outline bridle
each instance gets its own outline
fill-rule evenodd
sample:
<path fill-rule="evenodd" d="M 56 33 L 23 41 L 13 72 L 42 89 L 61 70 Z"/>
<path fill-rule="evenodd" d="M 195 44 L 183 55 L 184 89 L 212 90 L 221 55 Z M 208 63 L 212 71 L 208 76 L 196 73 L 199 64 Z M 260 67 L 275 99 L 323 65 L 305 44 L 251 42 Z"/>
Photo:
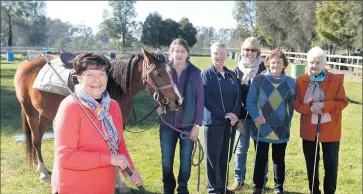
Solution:
<path fill-rule="evenodd" d="M 172 82 L 173 83 L 164 86 L 158 87 L 155 80 L 154 75 L 155 77 L 155 68 L 156 68 L 155 64 L 153 64 L 149 65 L 144 58 L 143 63 L 143 69 L 142 78 L 144 85 L 146 85 L 153 88 L 155 91 L 153 95 L 154 99 L 161 105 L 165 105 L 169 104 L 170 100 L 170 98 L 166 97 L 163 94 L 163 98 L 160 101 L 158 100 L 161 92 L 162 90 L 174 87 L 177 85 Z"/>

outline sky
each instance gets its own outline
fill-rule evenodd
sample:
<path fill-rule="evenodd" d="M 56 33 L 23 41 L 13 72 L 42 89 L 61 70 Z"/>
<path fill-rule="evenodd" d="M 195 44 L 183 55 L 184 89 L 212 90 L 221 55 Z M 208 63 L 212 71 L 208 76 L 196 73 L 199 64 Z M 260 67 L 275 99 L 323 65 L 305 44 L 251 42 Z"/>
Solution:
<path fill-rule="evenodd" d="M 221 28 L 236 28 L 237 22 L 233 19 L 232 12 L 234 5 L 234 1 L 136 1 L 136 10 L 137 16 L 134 20 L 144 22 L 148 14 L 156 11 L 164 18 L 162 19 L 170 18 L 178 22 L 183 17 L 187 17 L 194 27 L 198 26 L 213 27 L 217 30 Z M 108 8 L 108 1 L 46 1 L 47 9 L 47 16 L 53 19 L 57 18 L 65 22 L 69 22 L 74 25 L 83 24 L 92 28 L 93 33 L 98 32 L 98 25 L 103 21 L 102 14 L 104 9 Z"/>

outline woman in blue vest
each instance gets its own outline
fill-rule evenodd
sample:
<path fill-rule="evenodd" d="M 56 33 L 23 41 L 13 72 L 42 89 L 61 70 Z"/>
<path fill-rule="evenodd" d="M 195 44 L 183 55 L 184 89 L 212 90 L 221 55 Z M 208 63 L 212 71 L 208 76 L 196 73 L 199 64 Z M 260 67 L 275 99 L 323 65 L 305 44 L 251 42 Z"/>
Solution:
<path fill-rule="evenodd" d="M 181 134 L 168 126 L 167 124 L 160 120 L 160 140 L 162 159 L 163 183 L 164 194 L 173 194 L 176 187 L 176 181 L 173 172 L 173 164 L 176 145 L 179 138 L 180 150 L 180 165 L 178 179 L 177 193 L 181 194 L 185 194 L 189 193 L 187 185 L 190 177 L 192 160 L 191 156 L 194 145 L 194 141 L 198 138 L 199 131 L 199 127 L 202 123 L 204 102 L 204 91 L 202 86 L 201 71 L 189 61 L 190 50 L 188 44 L 184 39 L 178 38 L 173 41 L 169 47 L 170 65 L 172 72 L 173 81 L 176 85 L 180 93 L 184 98 L 183 107 L 176 112 L 164 110 L 160 107 L 157 109 L 157 113 L 162 116 L 165 121 L 174 127 L 191 133 L 190 138 L 181 138 Z"/>
<path fill-rule="evenodd" d="M 211 67 L 202 72 L 202 77 L 204 89 L 205 102 L 204 107 L 204 117 L 203 121 L 204 131 L 204 141 L 206 153 L 207 175 L 207 188 L 209 193 L 219 194 L 226 193 L 230 193 L 230 191 L 226 190 L 226 179 L 227 169 L 232 151 L 235 134 L 237 125 L 240 129 L 242 126 L 238 121 L 239 115 L 241 111 L 241 102 L 240 82 L 238 82 L 234 73 L 225 66 L 225 61 L 227 57 L 227 51 L 225 45 L 218 42 L 216 42 L 211 45 L 211 58 L 213 63 Z"/>

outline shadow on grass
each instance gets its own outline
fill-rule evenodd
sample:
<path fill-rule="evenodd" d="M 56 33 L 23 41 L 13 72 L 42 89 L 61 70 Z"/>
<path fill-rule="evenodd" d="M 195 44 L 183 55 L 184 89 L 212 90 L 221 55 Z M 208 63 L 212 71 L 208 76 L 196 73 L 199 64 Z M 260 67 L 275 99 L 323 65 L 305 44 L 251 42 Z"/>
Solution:
<path fill-rule="evenodd" d="M 152 96 L 151 96 L 145 91 L 141 91 L 143 92 L 138 93 L 134 98 L 133 106 L 134 110 L 132 108 L 131 110 L 126 127 L 126 130 L 137 133 L 149 129 L 152 124 L 154 126 L 152 127 L 158 126 L 157 117 L 156 111 L 154 110 L 153 112 L 153 110 L 155 106 Z M 152 112 L 146 119 L 141 122 L 138 122 L 141 120 L 149 114 L 151 112 Z M 129 128 L 134 128 L 132 129 L 127 129 Z M 137 128 L 139 129 L 134 129 Z"/>
<path fill-rule="evenodd" d="M 349 103 L 356 104 L 362 105 L 361 104 L 363 103 L 352 99 L 348 97 L 347 99 Z"/>
<path fill-rule="evenodd" d="M 140 194 L 138 193 L 143 194 L 157 194 L 159 193 L 145 191 L 143 192 L 139 192 L 139 190 L 133 188 L 129 189 L 131 190 L 131 193 L 136 194 Z"/>
<path fill-rule="evenodd" d="M 20 116 L 21 112 L 20 104 L 16 97 L 15 91 L 11 90 L 4 86 L 1 86 L 1 117 L 0 115 L 1 123 L 1 134 L 4 135 L 12 135 L 16 133 L 21 133 L 21 120 Z M 3 79 L 4 75 L 2 75 Z"/>

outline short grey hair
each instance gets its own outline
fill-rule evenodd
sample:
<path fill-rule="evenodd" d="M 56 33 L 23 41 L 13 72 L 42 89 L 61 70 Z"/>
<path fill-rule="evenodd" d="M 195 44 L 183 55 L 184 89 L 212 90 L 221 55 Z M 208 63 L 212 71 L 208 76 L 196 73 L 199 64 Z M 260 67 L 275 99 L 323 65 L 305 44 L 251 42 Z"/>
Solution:
<path fill-rule="evenodd" d="M 215 42 L 213 42 L 210 47 L 211 52 L 212 50 L 212 48 L 222 48 L 226 50 L 227 53 L 227 49 L 225 44 L 218 41 Z"/>
<path fill-rule="evenodd" d="M 310 59 L 314 58 L 312 57 L 317 57 L 322 59 L 323 64 L 327 63 L 326 62 L 326 52 L 325 54 L 324 50 L 317 46 L 314 47 L 308 51 L 307 56 L 307 60 L 310 61 Z"/>
<path fill-rule="evenodd" d="M 254 36 L 246 38 L 241 47 L 241 55 L 243 55 L 243 51 L 245 47 L 245 46 L 248 42 L 252 44 L 255 50 L 256 48 L 257 50 L 257 55 L 260 55 L 261 54 L 261 50 L 259 41 L 257 37 L 252 37 Z"/>

